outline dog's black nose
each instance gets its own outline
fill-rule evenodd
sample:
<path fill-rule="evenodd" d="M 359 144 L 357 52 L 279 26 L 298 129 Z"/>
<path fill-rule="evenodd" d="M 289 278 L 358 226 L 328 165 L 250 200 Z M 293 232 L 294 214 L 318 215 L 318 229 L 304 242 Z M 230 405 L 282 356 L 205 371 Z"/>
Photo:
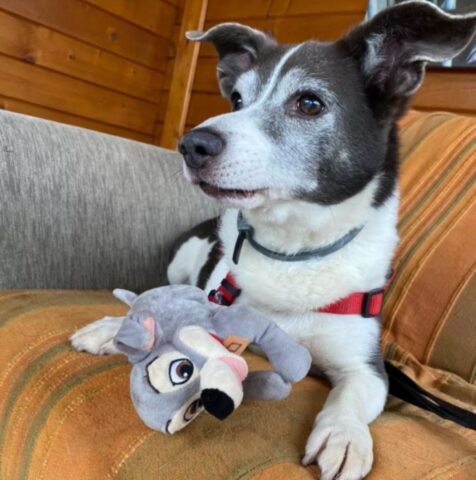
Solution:
<path fill-rule="evenodd" d="M 207 161 L 215 157 L 221 153 L 224 147 L 224 140 L 216 133 L 207 129 L 197 129 L 189 132 L 182 137 L 179 143 L 179 150 L 188 166 L 193 169 L 200 169 L 204 167 Z"/>
<path fill-rule="evenodd" d="M 217 389 L 204 389 L 201 394 L 201 401 L 206 411 L 217 418 L 222 420 L 229 416 L 234 410 L 234 403 L 232 399 L 225 393 Z"/>

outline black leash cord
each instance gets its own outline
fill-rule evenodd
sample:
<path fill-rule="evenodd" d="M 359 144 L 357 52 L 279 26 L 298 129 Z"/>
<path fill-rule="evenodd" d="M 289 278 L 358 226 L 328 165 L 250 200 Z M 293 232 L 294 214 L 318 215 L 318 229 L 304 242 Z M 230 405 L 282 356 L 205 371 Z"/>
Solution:
<path fill-rule="evenodd" d="M 386 361 L 385 366 L 389 378 L 390 386 L 389 393 L 407 402 L 434 413 L 439 416 L 445 419 L 450 420 L 464 427 L 476 430 L 476 414 L 445 401 L 425 390 L 395 366 Z"/>

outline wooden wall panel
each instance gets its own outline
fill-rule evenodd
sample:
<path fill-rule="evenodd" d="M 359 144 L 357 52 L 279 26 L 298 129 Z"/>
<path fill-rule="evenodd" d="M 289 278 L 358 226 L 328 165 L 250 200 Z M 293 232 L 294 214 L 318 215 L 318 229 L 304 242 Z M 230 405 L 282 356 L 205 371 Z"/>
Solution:
<path fill-rule="evenodd" d="M 422 86 L 418 92 L 413 102 L 413 107 L 417 109 L 428 111 L 433 111 L 437 110 L 450 111 L 466 115 L 476 115 L 476 69 L 452 69 L 450 70 L 441 68 L 439 69 L 431 69 L 427 72 L 426 77 Z"/>
<path fill-rule="evenodd" d="M 81 0 L 0 0 L 0 8 L 70 36 L 150 67 L 161 67 L 164 71 L 167 55 L 168 39 L 153 34 L 127 21 L 93 6 Z"/>
<path fill-rule="evenodd" d="M 20 60 L 102 86 L 130 95 L 153 101 L 157 101 L 162 85 L 164 74 L 158 71 L 143 66 L 42 26 L 4 12 L 0 10 L 0 53 L 16 58 Z"/>
<path fill-rule="evenodd" d="M 149 0 L 86 0 L 88 3 L 101 8 L 122 18 L 133 24 L 137 25 L 167 38 L 173 38 L 175 20 L 177 9 L 174 5 L 165 1 Z"/>
<path fill-rule="evenodd" d="M 168 62 L 175 43 L 175 26 L 178 20 L 180 0 L 0 0 L 0 104 L 3 108 L 98 130 L 148 142 L 155 142 L 155 132 L 161 129 L 160 108 L 166 93 L 163 89 Z"/>
<path fill-rule="evenodd" d="M 164 121 L 160 139 L 160 144 L 165 147 L 175 149 L 185 126 L 190 103 L 191 93 L 197 62 L 199 50 L 199 44 L 188 42 L 185 37 L 188 30 L 203 30 L 208 3 L 208 0 L 187 0 L 184 6 L 183 16 L 176 47 L 176 56 L 171 77 L 171 81 Z"/>
<path fill-rule="evenodd" d="M 0 108 L 6 110 L 67 124 L 101 132 L 131 139 L 147 143 L 151 143 L 151 136 L 137 132 L 133 132 L 129 130 L 81 117 L 66 113 L 56 110 L 38 106 L 38 105 L 6 97 L 0 96 Z"/>
<path fill-rule="evenodd" d="M 75 114 L 83 117 L 126 128 L 135 131 L 153 134 L 156 111 L 155 104 L 127 96 L 43 69 L 30 64 L 12 59 L 4 56 L 0 62 L 0 93 L 8 97 Z"/>

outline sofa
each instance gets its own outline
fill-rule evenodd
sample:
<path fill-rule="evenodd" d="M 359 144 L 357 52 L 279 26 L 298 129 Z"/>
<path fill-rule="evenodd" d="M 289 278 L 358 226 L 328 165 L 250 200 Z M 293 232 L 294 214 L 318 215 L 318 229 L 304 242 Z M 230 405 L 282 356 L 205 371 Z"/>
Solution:
<path fill-rule="evenodd" d="M 175 237 L 194 224 L 217 214 L 217 206 L 187 184 L 181 174 L 181 160 L 176 153 L 153 146 L 17 114 L 0 112 L 0 479 L 4 480 L 140 480 L 144 479 L 184 480 L 300 480 L 318 478 L 318 468 L 299 466 L 306 438 L 330 388 L 326 382 L 310 376 L 297 384 L 288 398 L 277 402 L 247 402 L 224 423 L 204 414 L 179 434 L 169 437 L 146 428 L 135 415 L 129 396 L 129 366 L 124 356 L 94 356 L 72 350 L 67 339 L 75 330 L 102 316 L 123 314 L 126 307 L 112 297 L 111 288 L 120 287 L 138 291 L 165 283 L 166 262 Z M 434 395 L 475 412 L 476 407 L 476 118 L 444 113 L 410 112 L 401 122 L 402 145 L 400 243 L 394 262 L 396 275 L 386 295 L 382 339 L 386 359 Z M 375 465 L 369 479 L 389 480 L 476 479 L 476 433 L 390 396 L 383 414 L 371 426 L 374 442 Z M 246 352 L 251 369 L 268 368 L 265 360 Z"/>

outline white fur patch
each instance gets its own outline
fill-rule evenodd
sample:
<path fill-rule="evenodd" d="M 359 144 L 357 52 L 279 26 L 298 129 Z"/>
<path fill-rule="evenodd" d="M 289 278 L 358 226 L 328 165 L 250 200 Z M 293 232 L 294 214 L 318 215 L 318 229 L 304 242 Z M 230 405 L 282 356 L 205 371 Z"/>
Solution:
<path fill-rule="evenodd" d="M 378 67 L 378 66 L 382 64 L 385 59 L 383 52 L 383 45 L 385 38 L 385 34 L 372 34 L 367 40 L 367 50 L 364 57 L 364 61 L 362 65 L 363 72 L 368 75 L 372 75 Z"/>
<path fill-rule="evenodd" d="M 97 355 L 115 354 L 119 353 L 113 342 L 113 340 L 120 328 L 124 317 L 106 317 L 91 323 L 74 333 L 70 338 L 71 343 L 74 348 L 79 351 L 85 351 Z"/>
<path fill-rule="evenodd" d="M 197 237 L 192 237 L 182 244 L 176 253 L 172 261 L 168 266 L 167 275 L 168 279 L 171 284 L 189 284 L 196 285 L 200 271 L 206 262 L 210 251 L 213 245 L 208 239 L 201 239 Z"/>
<path fill-rule="evenodd" d="M 288 60 L 301 46 L 300 44 L 295 46 L 290 49 L 284 54 L 276 65 L 267 83 L 265 88 L 259 97 L 258 101 L 254 103 L 254 107 L 255 106 L 262 103 L 272 95 L 275 88 L 277 84 L 280 79 L 281 71 L 284 66 Z"/>

